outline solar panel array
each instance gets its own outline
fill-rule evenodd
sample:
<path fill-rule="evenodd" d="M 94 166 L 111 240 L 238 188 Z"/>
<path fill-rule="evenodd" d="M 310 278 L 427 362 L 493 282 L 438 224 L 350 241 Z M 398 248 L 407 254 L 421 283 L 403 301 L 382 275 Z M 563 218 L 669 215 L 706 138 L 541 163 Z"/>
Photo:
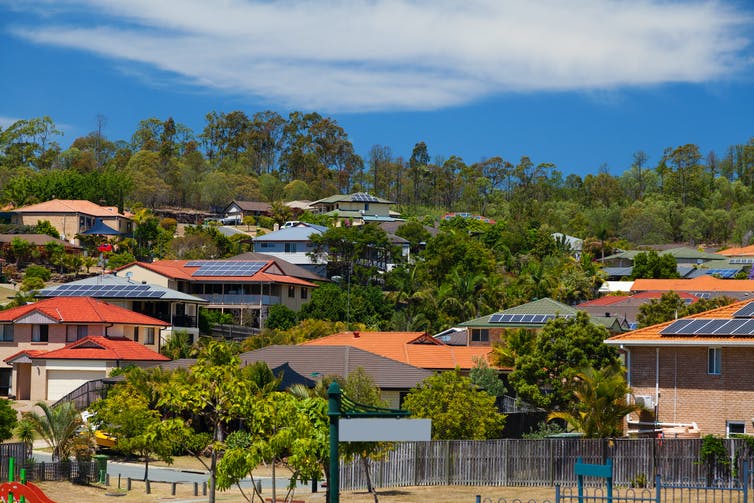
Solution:
<path fill-rule="evenodd" d="M 489 323 L 530 324 L 543 324 L 552 319 L 556 318 L 556 315 L 550 314 L 492 314 L 489 319 Z M 572 317 L 568 315 L 564 317 Z"/>
<path fill-rule="evenodd" d="M 727 279 L 734 277 L 741 269 L 710 269 L 708 270 L 704 269 L 700 269 L 700 275 L 706 275 L 719 276 L 720 278 Z"/>
<path fill-rule="evenodd" d="M 678 320 L 659 332 L 663 335 L 698 335 L 719 336 L 740 335 L 744 336 L 754 335 L 754 319 L 742 318 L 735 319 L 696 319 Z"/>
<path fill-rule="evenodd" d="M 367 193 L 354 193 L 351 197 L 352 202 L 379 202 L 379 199 Z"/>
<path fill-rule="evenodd" d="M 54 288 L 42 290 L 41 295 L 51 297 L 85 297 L 108 298 L 160 298 L 165 295 L 166 291 L 152 291 L 150 285 L 109 285 L 75 284 L 65 284 Z"/>
<path fill-rule="evenodd" d="M 733 316 L 735 318 L 750 318 L 754 317 L 754 302 L 750 302 L 734 313 Z"/>
<path fill-rule="evenodd" d="M 252 276 L 268 263 L 263 261 L 191 261 L 186 264 L 186 267 L 198 267 L 199 269 L 192 273 L 192 277 L 212 276 L 221 277 Z"/>
<path fill-rule="evenodd" d="M 730 264 L 754 264 L 754 258 L 731 258 L 729 261 Z"/>

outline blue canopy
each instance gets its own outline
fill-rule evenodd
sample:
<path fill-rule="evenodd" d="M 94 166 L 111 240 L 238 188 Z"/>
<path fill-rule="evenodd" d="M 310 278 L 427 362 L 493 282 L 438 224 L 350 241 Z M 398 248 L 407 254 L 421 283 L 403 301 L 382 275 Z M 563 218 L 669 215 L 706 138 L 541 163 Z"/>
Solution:
<path fill-rule="evenodd" d="M 80 234 L 85 235 L 101 235 L 114 236 L 121 235 L 121 233 L 105 224 L 101 219 L 96 219 L 95 223 L 92 227 L 85 231 Z"/>

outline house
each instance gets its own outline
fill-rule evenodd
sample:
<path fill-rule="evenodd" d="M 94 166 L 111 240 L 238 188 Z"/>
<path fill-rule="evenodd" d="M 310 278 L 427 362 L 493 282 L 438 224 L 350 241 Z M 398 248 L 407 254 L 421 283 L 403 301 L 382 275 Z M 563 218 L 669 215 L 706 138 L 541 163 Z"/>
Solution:
<path fill-rule="evenodd" d="M 419 368 L 436 371 L 454 370 L 458 366 L 462 372 L 467 373 L 475 366 L 478 359 L 488 360 L 491 352 L 491 347 L 467 346 L 451 346 L 425 333 L 419 332 L 354 332 L 343 332 L 304 342 L 300 346 L 350 346 Z"/>
<path fill-rule="evenodd" d="M 5 249 L 9 247 L 11 243 L 14 239 L 20 239 L 26 241 L 41 252 L 44 250 L 47 245 L 51 243 L 58 244 L 64 247 L 65 251 L 69 253 L 79 253 L 82 251 L 80 247 L 69 242 L 44 234 L 38 234 L 20 233 L 18 234 L 0 234 L 0 246 Z"/>
<path fill-rule="evenodd" d="M 662 292 L 643 292 L 632 295 L 609 295 L 588 301 L 583 302 L 575 306 L 579 310 L 587 312 L 592 317 L 616 317 L 620 319 L 625 320 L 632 329 L 636 328 L 637 318 L 641 306 L 652 301 L 657 301 L 662 297 Z M 698 301 L 699 297 L 683 292 L 677 293 L 687 305 L 692 304 Z"/>
<path fill-rule="evenodd" d="M 311 235 L 321 235 L 327 231 L 327 227 L 301 222 L 293 226 L 284 228 L 256 237 L 252 240 L 255 252 L 282 259 L 292 264 L 299 266 L 320 276 L 326 276 L 326 263 L 318 263 L 308 255 L 313 249 Z"/>
<path fill-rule="evenodd" d="M 657 422 L 660 428 L 697 426 L 702 435 L 754 434 L 752 404 L 754 400 L 754 375 L 750 369 L 754 358 L 754 301 L 745 300 L 736 303 L 679 319 L 610 337 L 604 342 L 619 349 L 625 360 L 628 384 L 632 388 L 635 401 L 643 404 L 649 410 L 640 417 L 635 414 L 629 417 L 629 427 L 637 431 L 646 430 L 653 431 Z"/>
<path fill-rule="evenodd" d="M 465 333 L 456 334 L 453 338 L 455 344 L 470 346 L 490 346 L 504 338 L 504 334 L 507 330 L 516 329 L 527 329 L 537 331 L 542 329 L 548 321 L 558 317 L 575 317 L 579 310 L 549 298 L 543 298 L 496 313 L 484 316 L 458 324 L 459 328 L 465 329 Z M 628 325 L 622 318 L 612 316 L 596 316 L 591 318 L 592 322 L 605 327 L 612 333 L 618 333 L 628 330 Z"/>
<path fill-rule="evenodd" d="M 47 287 L 37 292 L 37 298 L 73 297 L 82 296 L 108 301 L 108 303 L 164 321 L 168 326 L 160 331 L 158 349 L 176 331 L 186 332 L 192 342 L 199 336 L 199 307 L 208 304 L 208 300 L 159 285 L 137 282 L 125 275 L 119 276 L 115 273 L 94 276 L 60 285 Z"/>
<path fill-rule="evenodd" d="M 142 366 L 170 359 L 147 347 L 126 337 L 118 336 L 95 336 L 91 335 L 57 349 L 48 350 L 38 349 L 24 349 L 4 359 L 4 363 L 12 365 L 13 369 L 15 388 L 18 399 L 37 401 L 41 400 L 54 401 L 59 400 L 89 381 L 107 377 L 111 371 L 117 368 L 130 365 Z"/>
<path fill-rule="evenodd" d="M 434 373 L 429 370 L 410 365 L 352 346 L 307 345 L 287 346 L 275 345 L 240 354 L 242 367 L 262 360 L 272 369 L 275 375 L 283 374 L 284 381 L 289 379 L 289 385 L 298 382 L 312 386 L 317 380 L 330 375 L 335 375 L 345 378 L 359 367 L 363 368 L 381 391 L 381 398 L 389 403 L 388 407 L 399 408 L 403 395 Z"/>
<path fill-rule="evenodd" d="M 674 256 L 677 264 L 682 265 L 696 266 L 709 261 L 719 260 L 724 258 L 721 254 L 704 252 L 693 248 L 685 247 L 677 247 L 664 250 L 658 252 L 659 256 L 668 255 Z M 632 267 L 636 255 L 642 253 L 646 253 L 651 250 L 629 250 L 613 254 L 602 259 L 603 264 L 610 267 Z"/>
<path fill-rule="evenodd" d="M 45 202 L 26 206 L 13 210 L 12 223 L 20 225 L 35 226 L 41 221 L 49 221 L 54 228 L 59 232 L 62 239 L 74 244 L 78 244 L 75 236 L 84 232 L 93 227 L 98 220 L 113 230 L 123 235 L 131 235 L 133 231 L 133 222 L 129 215 L 120 213 L 116 207 L 104 207 L 86 200 L 65 200 L 56 199 Z"/>
<path fill-rule="evenodd" d="M 341 221 L 347 221 L 355 225 L 359 225 L 370 221 L 377 222 L 399 220 L 397 213 L 390 211 L 395 202 L 380 198 L 367 193 L 360 192 L 346 195 L 336 195 L 313 202 L 310 206 L 312 212 L 336 217 Z"/>
<path fill-rule="evenodd" d="M 223 220 L 228 222 L 232 221 L 238 224 L 242 223 L 244 217 L 249 216 L 256 218 L 260 216 L 270 216 L 271 206 L 268 202 L 248 201 L 244 201 L 234 200 L 223 209 Z"/>
<path fill-rule="evenodd" d="M 269 306 L 281 304 L 297 312 L 309 300 L 310 294 L 317 285 L 308 280 L 286 274 L 274 259 L 266 260 L 162 260 L 149 263 L 137 262 L 121 267 L 118 271 L 118 275 L 130 275 L 131 280 L 142 283 L 158 285 L 207 300 L 207 308 L 214 309 L 235 314 L 239 325 L 247 325 L 250 320 L 256 328 L 263 328 Z"/>
<path fill-rule="evenodd" d="M 170 324 L 164 321 L 95 299 L 87 297 L 57 297 L 22 306 L 0 311 L 0 359 L 5 363 L 0 363 L 0 394 L 15 394 L 18 399 L 32 399 L 28 385 L 30 368 L 30 361 L 17 361 L 11 366 L 6 358 L 23 351 L 30 352 L 27 356 L 62 348 L 67 344 L 90 336 L 131 339 L 155 352 L 159 350 L 159 331 Z"/>
<path fill-rule="evenodd" d="M 705 275 L 690 279 L 638 279 L 633 282 L 632 293 L 649 292 L 664 292 L 673 291 L 677 293 L 685 292 L 701 298 L 707 298 L 725 296 L 740 300 L 751 297 L 754 293 L 754 280 L 721 279 L 713 276 Z"/>

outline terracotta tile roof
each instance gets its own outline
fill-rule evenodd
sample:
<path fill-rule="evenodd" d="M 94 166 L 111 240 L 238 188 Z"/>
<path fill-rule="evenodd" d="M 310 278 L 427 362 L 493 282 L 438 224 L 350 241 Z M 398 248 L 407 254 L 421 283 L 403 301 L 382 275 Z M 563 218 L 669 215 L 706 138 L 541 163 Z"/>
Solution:
<path fill-rule="evenodd" d="M 343 332 L 305 342 L 301 345 L 328 346 L 352 346 L 379 355 L 420 368 L 444 370 L 453 369 L 458 366 L 462 369 L 468 370 L 475 366 L 474 358 L 481 357 L 488 359 L 492 348 L 488 346 L 449 346 L 421 332 Z"/>
<path fill-rule="evenodd" d="M 713 276 L 706 275 L 690 279 L 639 279 L 635 280 L 632 290 L 637 292 L 644 291 L 674 291 L 678 292 L 682 291 L 733 292 L 754 292 L 754 280 L 744 280 L 720 279 Z"/>
<path fill-rule="evenodd" d="M 660 332 L 678 320 L 672 320 L 667 322 L 643 328 L 611 337 L 604 342 L 614 345 L 650 345 L 654 346 L 671 345 L 720 345 L 749 346 L 754 345 L 754 335 L 737 335 L 725 334 L 712 336 L 708 335 L 680 335 L 662 334 Z M 704 312 L 688 316 L 680 319 L 733 319 L 733 314 L 753 301 L 748 299 Z"/>
<path fill-rule="evenodd" d="M 168 361 L 169 358 L 125 337 L 117 338 L 110 338 L 98 336 L 88 336 L 67 346 L 32 357 L 34 359 L 62 359 L 95 360 L 140 361 Z"/>
<path fill-rule="evenodd" d="M 117 216 L 126 217 L 126 215 L 119 214 L 117 207 L 104 207 L 87 200 L 66 200 L 54 199 L 52 200 L 15 209 L 14 212 L 21 213 L 81 213 L 97 217 L 112 217 Z"/>
<path fill-rule="evenodd" d="M 201 276 L 199 277 L 191 275 L 200 267 L 197 266 L 187 267 L 189 260 L 161 260 L 151 263 L 139 262 L 128 264 L 118 269 L 118 271 L 131 266 L 136 265 L 152 271 L 172 279 L 180 279 L 189 281 L 214 282 L 272 282 L 313 287 L 319 286 L 303 279 L 285 275 L 266 272 L 270 268 L 277 267 L 275 260 L 269 259 L 263 261 L 268 263 L 252 276 Z M 223 262 L 221 259 L 213 262 Z"/>
<path fill-rule="evenodd" d="M 754 256 L 754 245 L 750 245 L 745 247 L 730 248 L 717 252 L 719 255 L 723 255 L 728 257 L 745 256 Z"/>
<path fill-rule="evenodd" d="M 3 359 L 6 363 L 10 363 L 16 359 L 24 356 L 28 357 L 32 359 L 41 355 L 48 351 L 44 350 L 24 349 L 13 354 Z"/>
<path fill-rule="evenodd" d="M 13 308 L 0 312 L 0 322 L 14 322 L 34 312 L 38 312 L 60 323 L 93 324 L 100 324 L 109 323 L 127 325 L 170 326 L 166 322 L 152 317 L 137 313 L 127 309 L 88 297 L 58 297 L 43 300 L 30 304 Z"/>

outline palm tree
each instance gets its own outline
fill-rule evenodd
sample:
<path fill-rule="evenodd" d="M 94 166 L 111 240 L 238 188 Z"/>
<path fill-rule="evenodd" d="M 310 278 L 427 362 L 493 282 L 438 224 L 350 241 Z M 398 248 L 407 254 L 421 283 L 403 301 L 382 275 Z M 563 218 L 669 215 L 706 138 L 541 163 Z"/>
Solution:
<path fill-rule="evenodd" d="M 548 417 L 548 421 L 554 419 L 562 419 L 573 429 L 582 433 L 588 438 L 608 438 L 622 435 L 623 426 L 623 418 L 629 414 L 641 411 L 643 406 L 627 403 L 626 396 L 631 391 L 626 382 L 624 375 L 624 369 L 616 363 L 597 370 L 591 367 L 586 368 L 576 375 L 574 382 L 574 395 L 577 400 L 570 411 L 561 411 L 551 412 Z"/>
<path fill-rule="evenodd" d="M 19 429 L 26 429 L 30 427 L 41 437 L 45 440 L 52 449 L 52 455 L 53 461 L 69 459 L 77 432 L 83 421 L 80 413 L 71 402 L 65 402 L 53 407 L 48 406 L 45 402 L 39 402 L 35 405 L 43 411 L 42 415 L 32 411 L 24 413 L 21 423 L 29 424 L 19 425 Z"/>

